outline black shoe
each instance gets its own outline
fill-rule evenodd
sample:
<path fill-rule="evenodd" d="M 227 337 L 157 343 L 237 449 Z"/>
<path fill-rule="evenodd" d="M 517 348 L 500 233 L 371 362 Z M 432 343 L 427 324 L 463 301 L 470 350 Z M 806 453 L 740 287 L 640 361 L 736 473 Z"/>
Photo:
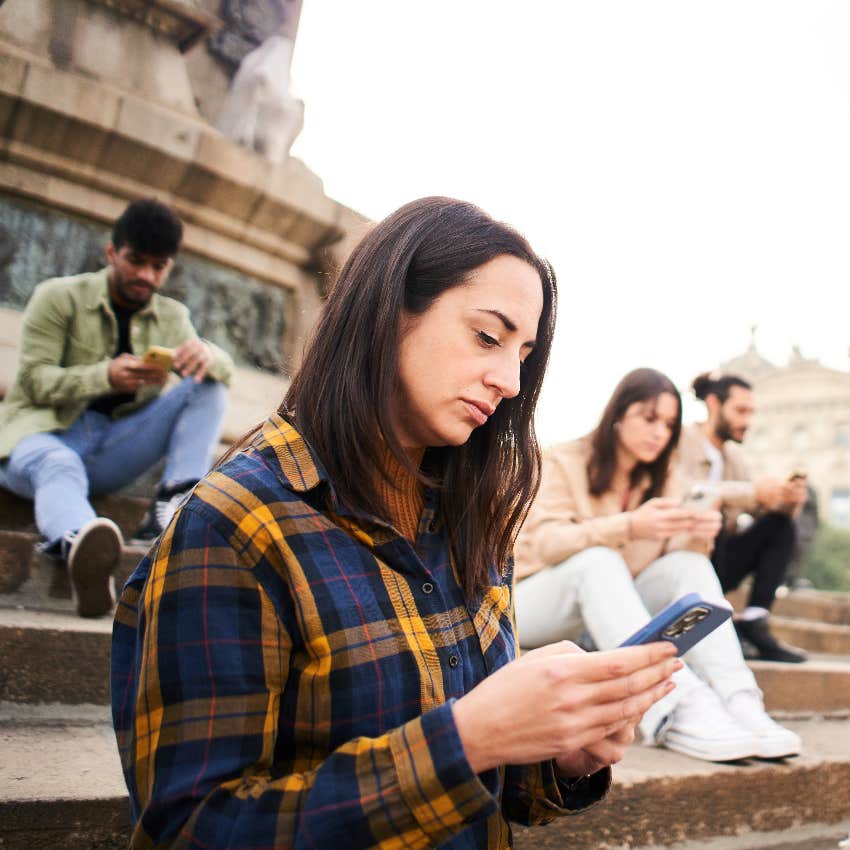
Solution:
<path fill-rule="evenodd" d="M 777 640 L 769 630 L 767 616 L 751 620 L 735 619 L 734 624 L 735 629 L 742 644 L 749 643 L 758 651 L 757 659 L 789 663 L 800 663 L 807 660 L 807 654 L 801 649 L 784 644 Z"/>
<path fill-rule="evenodd" d="M 83 617 L 101 616 L 110 612 L 115 602 L 114 581 L 113 573 L 120 564 L 122 545 L 121 532 L 112 520 L 97 516 L 75 532 L 67 532 L 60 544 L 62 556 L 66 561 L 72 588 L 72 595 L 76 602 L 78 614 Z"/>
<path fill-rule="evenodd" d="M 160 536 L 182 502 L 189 494 L 198 480 L 191 480 L 178 483 L 169 487 L 160 486 L 149 507 L 139 527 L 133 536 L 131 543 L 145 545 L 150 543 Z"/>

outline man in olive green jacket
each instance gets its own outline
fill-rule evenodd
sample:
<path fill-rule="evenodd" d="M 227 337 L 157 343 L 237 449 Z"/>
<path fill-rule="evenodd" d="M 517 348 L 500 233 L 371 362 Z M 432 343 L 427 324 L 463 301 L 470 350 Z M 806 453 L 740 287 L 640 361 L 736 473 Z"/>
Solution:
<path fill-rule="evenodd" d="M 120 559 L 122 538 L 114 522 L 96 515 L 87 497 L 121 489 L 163 457 L 167 458 L 162 481 L 136 537 L 149 541 L 157 537 L 182 498 L 207 471 L 223 417 L 233 364 L 226 353 L 198 337 L 184 305 L 158 294 L 171 269 L 182 238 L 182 223 L 167 206 L 148 198 L 130 204 L 114 225 L 111 243 L 106 247 L 107 268 L 95 273 L 47 280 L 36 287 L 25 312 L 20 357 L 15 381 L 0 409 L 0 485 L 34 502 L 36 524 L 44 539 L 43 550 L 67 563 L 81 616 L 97 616 L 111 611 L 114 598 L 111 576 Z M 164 393 L 169 368 L 183 379 Z M 157 363 L 144 356 L 152 346 L 164 348 Z"/>

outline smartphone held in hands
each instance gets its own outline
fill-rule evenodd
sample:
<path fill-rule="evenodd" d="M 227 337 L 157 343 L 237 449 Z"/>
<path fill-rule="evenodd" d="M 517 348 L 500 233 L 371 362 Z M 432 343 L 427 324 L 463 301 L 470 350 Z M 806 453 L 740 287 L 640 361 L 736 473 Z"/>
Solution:
<path fill-rule="evenodd" d="M 699 641 L 732 616 L 732 609 L 724 605 L 705 601 L 696 593 L 690 593 L 672 603 L 658 614 L 645 626 L 623 642 L 620 646 L 631 646 L 660 641 L 669 641 L 677 647 L 677 655 L 681 656 Z"/>
<path fill-rule="evenodd" d="M 152 345 L 147 350 L 143 356 L 143 362 L 148 365 L 154 366 L 166 372 L 170 371 L 172 367 L 173 357 L 174 353 L 172 349 L 161 346 Z"/>
<path fill-rule="evenodd" d="M 698 510 L 707 510 L 711 508 L 715 502 L 716 488 L 708 483 L 699 483 L 693 485 L 687 495 L 682 501 L 682 507 Z"/>

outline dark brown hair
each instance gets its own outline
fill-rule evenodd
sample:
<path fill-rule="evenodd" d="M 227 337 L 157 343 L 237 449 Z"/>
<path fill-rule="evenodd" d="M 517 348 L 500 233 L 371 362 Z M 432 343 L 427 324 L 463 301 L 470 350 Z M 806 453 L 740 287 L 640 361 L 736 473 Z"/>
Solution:
<path fill-rule="evenodd" d="M 737 386 L 747 390 L 752 390 L 752 385 L 744 379 L 739 376 L 732 374 L 715 373 L 711 372 L 702 374 L 696 377 L 692 383 L 692 388 L 697 399 L 704 401 L 710 395 L 716 396 L 722 405 L 727 399 L 732 388 Z"/>
<path fill-rule="evenodd" d="M 630 372 L 621 379 L 606 406 L 599 423 L 591 436 L 591 453 L 588 465 L 588 471 L 591 494 L 598 497 L 610 489 L 616 469 L 617 449 L 616 425 L 622 420 L 628 407 L 635 403 L 654 401 L 663 393 L 669 393 L 676 398 L 678 413 L 669 442 L 652 464 L 638 462 L 631 473 L 630 486 L 635 486 L 646 472 L 650 477 L 650 485 L 644 495 L 643 501 L 661 495 L 669 470 L 670 458 L 678 443 L 681 431 L 682 415 L 681 397 L 673 382 L 664 374 L 650 368 L 640 368 Z"/>
<path fill-rule="evenodd" d="M 399 462 L 425 482 L 441 490 L 439 519 L 445 526 L 467 595 L 487 585 L 489 569 L 495 564 L 504 569 L 510 550 L 539 483 L 540 453 L 533 425 L 534 412 L 548 360 L 555 323 L 556 283 L 552 270 L 517 232 L 471 204 L 437 196 L 411 202 L 375 226 L 354 250 L 337 279 L 279 412 L 291 419 L 319 457 L 340 499 L 347 507 L 385 517 L 389 514 L 376 489 L 376 473 L 387 476 L 382 457 L 386 445 Z M 428 452 L 428 476 L 414 468 L 392 427 L 392 403 L 398 380 L 398 357 L 403 311 L 421 316 L 445 290 L 464 284 L 474 270 L 500 255 L 511 255 L 527 262 L 539 273 L 544 296 L 535 347 L 522 365 L 519 395 L 502 401 L 486 424 L 474 430 L 465 445 Z"/>
<path fill-rule="evenodd" d="M 178 253 L 183 234 L 183 226 L 181 220 L 171 208 L 154 198 L 146 198 L 131 202 L 114 224 L 111 239 L 114 248 L 119 251 L 125 244 L 138 252 L 160 258 L 173 257 Z"/>

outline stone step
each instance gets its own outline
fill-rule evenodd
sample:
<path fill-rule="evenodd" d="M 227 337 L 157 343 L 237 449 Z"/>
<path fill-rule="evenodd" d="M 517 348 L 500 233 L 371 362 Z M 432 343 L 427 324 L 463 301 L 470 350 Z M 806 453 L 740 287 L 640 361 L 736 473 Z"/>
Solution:
<path fill-rule="evenodd" d="M 0 761 L 0 846 L 25 850 L 45 850 L 49 848 L 115 850 L 127 847 L 130 830 L 127 796 L 107 708 L 89 705 L 84 712 L 66 707 L 16 706 L 0 703 L 0 748 L 5 756 Z"/>
<path fill-rule="evenodd" d="M 795 590 L 777 598 L 774 603 L 773 613 L 779 616 L 791 618 L 807 619 L 829 624 L 840 625 L 850 625 L 850 593 L 843 592 L 811 590 Z"/>
<path fill-rule="evenodd" d="M 578 818 L 568 818 L 541 828 L 517 829 L 516 850 L 623 850 L 630 847 L 661 848 L 680 842 L 746 834 L 749 842 L 738 845 L 741 850 L 764 846 L 757 833 L 798 828 L 804 824 L 845 824 L 850 817 L 850 741 L 846 720 L 789 722 L 787 725 L 803 737 L 805 752 L 798 758 L 774 762 L 755 760 L 730 764 L 713 764 L 694 760 L 666 750 L 632 747 L 615 770 L 615 781 L 608 803 L 597 807 Z"/>
<path fill-rule="evenodd" d="M 71 598 L 71 589 L 68 575 L 63 563 L 39 553 L 36 548 L 39 538 L 36 533 L 0 530 L 0 607 L 24 607 L 32 609 L 74 613 L 75 608 Z M 114 573 L 116 588 L 120 590 L 147 550 L 146 546 L 124 546 L 120 565 Z"/>
<path fill-rule="evenodd" d="M 809 589 L 797 589 L 789 591 L 781 588 L 772 606 L 772 613 L 777 616 L 798 619 L 806 619 L 834 625 L 850 625 L 850 593 Z M 741 588 L 727 594 L 727 598 L 738 612 L 746 606 L 747 589 Z"/>
<path fill-rule="evenodd" d="M 770 619 L 770 628 L 774 635 L 781 640 L 792 645 L 800 647 L 810 652 L 850 655 L 850 625 L 825 623 L 804 619 L 783 617 L 774 614 Z"/>
<path fill-rule="evenodd" d="M 661 848 L 683 840 L 747 834 L 752 843 L 737 845 L 742 848 L 766 847 L 757 834 L 768 830 L 801 829 L 805 824 L 838 825 L 850 818 L 850 739 L 841 720 L 813 720 L 788 723 L 804 740 L 805 752 L 800 757 L 780 762 L 748 761 L 725 765 L 701 762 L 664 750 L 633 746 L 615 769 L 615 783 L 608 801 L 581 816 L 530 829 L 517 828 L 517 850 L 547 849 L 596 850 L 630 847 Z M 0 703 L 0 743 L 5 756 L 0 762 L 0 846 L 34 850 L 61 847 L 65 850 L 126 848 L 129 831 L 128 805 L 113 734 L 105 709 L 91 708 L 85 717 L 63 706 L 32 709 Z"/>
<path fill-rule="evenodd" d="M 64 703 L 70 705 L 91 704 L 106 705 L 109 701 L 109 662 L 112 616 L 86 619 L 69 614 L 21 609 L 0 608 L 0 700 L 16 703 Z"/>
<path fill-rule="evenodd" d="M 703 841 L 686 841 L 664 846 L 669 850 L 841 850 L 850 846 L 850 819 L 831 824 L 809 824 L 794 826 L 788 829 L 760 833 L 746 832 L 741 835 L 716 837 Z M 657 850 L 658 844 L 654 848 L 644 845 L 640 847 L 630 847 L 630 850 Z"/>
<path fill-rule="evenodd" d="M 112 621 L 110 616 L 87 620 L 68 613 L 0 607 L 0 699 L 20 703 L 38 702 L 75 704 L 84 703 L 106 704 L 108 700 L 108 667 Z M 830 715 L 850 712 L 850 657 L 816 655 L 804 664 L 793 665 L 756 661 L 749 662 L 763 691 L 768 711 L 794 716 L 811 714 Z"/>

